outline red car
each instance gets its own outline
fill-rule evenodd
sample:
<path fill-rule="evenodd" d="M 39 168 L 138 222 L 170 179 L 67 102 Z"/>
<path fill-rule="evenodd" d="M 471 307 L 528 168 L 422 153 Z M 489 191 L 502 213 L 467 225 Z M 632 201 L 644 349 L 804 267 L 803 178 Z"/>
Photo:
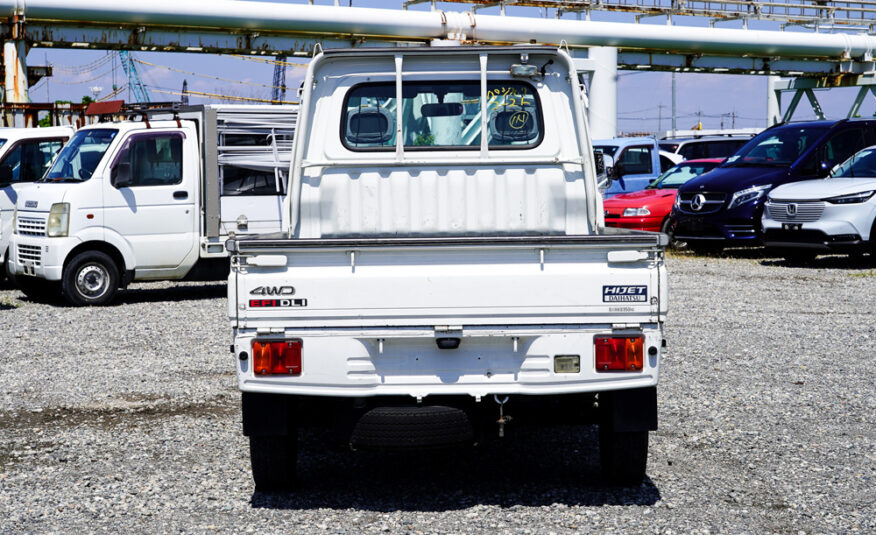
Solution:
<path fill-rule="evenodd" d="M 617 195 L 605 200 L 604 205 L 605 224 L 609 226 L 651 231 L 667 231 L 669 222 L 668 218 L 676 197 L 677 189 L 687 181 L 715 168 L 725 160 L 722 159 L 695 159 L 682 162 L 669 169 L 643 190 Z"/>

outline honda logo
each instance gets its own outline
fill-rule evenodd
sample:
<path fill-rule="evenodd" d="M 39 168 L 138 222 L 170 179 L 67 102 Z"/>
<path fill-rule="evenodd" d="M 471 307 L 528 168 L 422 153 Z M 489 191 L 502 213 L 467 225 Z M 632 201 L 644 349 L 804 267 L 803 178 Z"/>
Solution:
<path fill-rule="evenodd" d="M 796 216 L 798 207 L 796 203 L 789 203 L 786 207 L 786 211 L 788 216 Z"/>

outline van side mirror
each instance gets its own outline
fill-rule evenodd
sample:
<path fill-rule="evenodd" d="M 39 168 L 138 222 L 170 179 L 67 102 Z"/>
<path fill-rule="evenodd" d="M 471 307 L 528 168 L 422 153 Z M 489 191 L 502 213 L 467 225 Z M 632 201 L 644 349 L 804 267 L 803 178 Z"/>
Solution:
<path fill-rule="evenodd" d="M 132 184 L 131 165 L 128 161 L 119 161 L 113 168 L 111 172 L 111 184 L 117 188 L 128 187 Z"/>
<path fill-rule="evenodd" d="M 5 165 L 0 165 L 0 186 L 5 186 L 11 184 L 13 176 L 13 171 L 12 166 L 8 164 L 3 164 Z"/>

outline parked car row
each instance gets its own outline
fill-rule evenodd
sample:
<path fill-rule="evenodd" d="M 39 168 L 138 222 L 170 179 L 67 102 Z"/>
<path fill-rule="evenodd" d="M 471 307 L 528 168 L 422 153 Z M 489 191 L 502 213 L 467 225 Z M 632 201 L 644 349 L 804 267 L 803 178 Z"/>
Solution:
<path fill-rule="evenodd" d="M 645 190 L 605 200 L 606 225 L 664 231 L 696 251 L 717 250 L 730 246 L 765 245 L 792 259 L 806 259 L 827 252 L 860 253 L 876 250 L 876 122 L 873 118 L 783 124 L 771 127 L 752 139 L 731 156 L 710 170 L 702 167 L 715 160 L 687 160 L 667 172 Z M 674 200 L 669 214 L 665 212 L 666 199 Z M 670 187 L 677 188 L 677 192 L 667 191 Z"/>

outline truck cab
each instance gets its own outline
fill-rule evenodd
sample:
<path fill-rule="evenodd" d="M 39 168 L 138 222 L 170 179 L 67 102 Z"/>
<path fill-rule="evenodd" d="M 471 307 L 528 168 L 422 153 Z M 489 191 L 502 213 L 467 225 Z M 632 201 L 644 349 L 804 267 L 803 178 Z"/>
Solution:
<path fill-rule="evenodd" d="M 133 281 L 225 278 L 229 264 L 223 243 L 229 234 L 279 231 L 284 182 L 294 120 L 279 107 L 217 106 L 159 112 L 133 120 L 92 125 L 78 130 L 42 178 L 18 198 L 10 268 L 20 289 L 38 297 L 60 286 L 61 294 L 73 305 L 96 305 L 110 303 L 118 289 Z M 271 117 L 287 120 L 284 127 L 271 124 Z"/>
<path fill-rule="evenodd" d="M 664 172 L 683 160 L 682 156 L 661 150 L 656 138 L 640 137 L 621 137 L 611 139 L 593 140 L 594 149 L 602 151 L 604 155 L 612 158 L 613 166 L 608 176 L 612 181 L 605 191 L 605 199 L 618 194 L 642 190 L 651 182 Z"/>
<path fill-rule="evenodd" d="M 226 242 L 233 259 L 228 288 L 228 313 L 234 336 L 232 348 L 256 489 L 294 488 L 298 430 L 307 426 L 333 427 L 342 444 L 353 448 L 440 447 L 498 439 L 515 425 L 539 423 L 558 413 L 578 422 L 599 401 L 589 423 L 599 422 L 602 467 L 613 482 L 638 485 L 644 476 L 649 432 L 657 427 L 656 389 L 662 351 L 662 327 L 668 304 L 664 257 L 666 235 L 605 227 L 582 91 L 571 57 L 557 48 L 531 45 L 502 47 L 457 46 L 328 50 L 313 57 L 306 75 L 290 171 L 287 217 L 281 234 L 236 236 Z"/>
<path fill-rule="evenodd" d="M 8 247 L 12 229 L 13 214 L 20 191 L 29 184 L 40 178 L 48 168 L 57 153 L 73 134 L 74 128 L 70 126 L 40 128 L 0 128 L 0 280 L 7 274 L 6 261 L 8 257 Z"/>

